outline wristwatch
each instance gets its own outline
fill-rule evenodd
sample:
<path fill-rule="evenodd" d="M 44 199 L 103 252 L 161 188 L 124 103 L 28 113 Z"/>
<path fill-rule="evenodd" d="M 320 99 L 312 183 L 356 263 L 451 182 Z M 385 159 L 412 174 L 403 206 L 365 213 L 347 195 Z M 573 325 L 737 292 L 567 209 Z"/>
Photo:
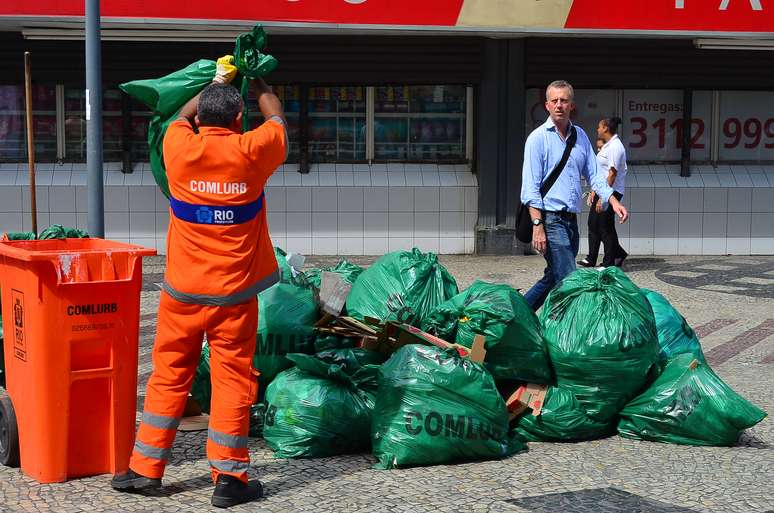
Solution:
<path fill-rule="evenodd" d="M 534 218 L 536 219 L 532 219 L 532 225 L 534 226 L 538 226 L 542 224 L 543 224 L 543 222 L 542 218 Z"/>

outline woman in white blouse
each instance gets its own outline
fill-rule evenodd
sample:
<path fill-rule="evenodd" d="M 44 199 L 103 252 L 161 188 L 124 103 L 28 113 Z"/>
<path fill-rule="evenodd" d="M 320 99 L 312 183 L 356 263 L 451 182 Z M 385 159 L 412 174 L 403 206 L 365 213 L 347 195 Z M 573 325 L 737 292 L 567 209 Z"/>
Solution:
<path fill-rule="evenodd" d="M 590 212 L 588 221 L 589 233 L 589 252 L 586 258 L 577 263 L 582 266 L 595 267 L 599 251 L 600 242 L 604 244 L 605 252 L 601 267 L 617 266 L 621 267 L 628 254 L 620 245 L 615 226 L 614 212 L 608 205 L 604 212 L 596 194 L 592 192 L 589 197 Z M 607 174 L 608 184 L 615 190 L 614 194 L 619 201 L 623 198 L 627 169 L 625 148 L 617 133 L 621 123 L 621 119 L 616 117 L 602 119 L 599 123 L 597 129 L 598 136 L 604 143 L 597 155 L 598 168 Z"/>

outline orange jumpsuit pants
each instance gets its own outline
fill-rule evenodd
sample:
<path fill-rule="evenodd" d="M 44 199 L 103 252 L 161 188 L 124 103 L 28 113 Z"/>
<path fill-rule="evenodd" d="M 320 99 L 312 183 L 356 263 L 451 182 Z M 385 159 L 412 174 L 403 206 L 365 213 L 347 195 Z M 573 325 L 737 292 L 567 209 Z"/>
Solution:
<path fill-rule="evenodd" d="M 178 302 L 162 291 L 158 314 L 157 333 L 153 351 L 153 372 L 148 382 L 142 417 L 129 467 L 135 472 L 150 478 L 161 478 L 170 456 L 172 446 L 200 357 L 203 335 L 207 335 L 210 352 L 212 395 L 207 445 L 207 453 L 213 480 L 220 474 L 229 474 L 247 483 L 249 410 L 257 397 L 258 387 L 257 374 L 252 365 L 256 342 L 258 315 L 257 298 L 234 306 L 207 306 Z"/>

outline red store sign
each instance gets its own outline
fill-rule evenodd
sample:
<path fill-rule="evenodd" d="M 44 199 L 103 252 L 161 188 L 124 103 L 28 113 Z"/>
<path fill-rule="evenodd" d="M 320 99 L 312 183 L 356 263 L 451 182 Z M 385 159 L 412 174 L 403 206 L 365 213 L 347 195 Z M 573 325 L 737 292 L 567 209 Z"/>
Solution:
<path fill-rule="evenodd" d="M 197 20 L 237 20 L 261 22 L 292 22 L 352 25 L 379 25 L 457 27 L 479 28 L 483 31 L 518 31 L 522 29 L 553 29 L 560 33 L 564 29 L 597 29 L 625 33 L 631 31 L 723 32 L 774 33 L 774 0 L 501 0 L 495 4 L 492 0 L 250 0 L 233 5 L 204 0 L 101 0 L 101 14 L 107 18 L 132 18 Z M 84 15 L 84 0 L 1 0 L 0 5 L 0 18 L 7 16 L 79 17 Z"/>

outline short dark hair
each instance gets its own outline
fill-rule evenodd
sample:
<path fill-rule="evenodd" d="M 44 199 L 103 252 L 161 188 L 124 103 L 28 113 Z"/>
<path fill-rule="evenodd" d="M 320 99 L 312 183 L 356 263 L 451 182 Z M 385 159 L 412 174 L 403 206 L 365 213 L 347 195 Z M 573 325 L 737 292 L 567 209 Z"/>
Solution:
<path fill-rule="evenodd" d="M 611 117 L 607 118 L 603 118 L 603 122 L 608 129 L 611 134 L 616 134 L 622 122 L 621 117 Z"/>
<path fill-rule="evenodd" d="M 198 116 L 200 125 L 205 126 L 214 126 L 227 128 L 231 126 L 237 116 L 243 109 L 243 100 L 238 90 L 234 87 L 228 84 L 221 84 L 213 83 L 205 88 L 202 92 L 199 100 L 198 109 Z"/>

